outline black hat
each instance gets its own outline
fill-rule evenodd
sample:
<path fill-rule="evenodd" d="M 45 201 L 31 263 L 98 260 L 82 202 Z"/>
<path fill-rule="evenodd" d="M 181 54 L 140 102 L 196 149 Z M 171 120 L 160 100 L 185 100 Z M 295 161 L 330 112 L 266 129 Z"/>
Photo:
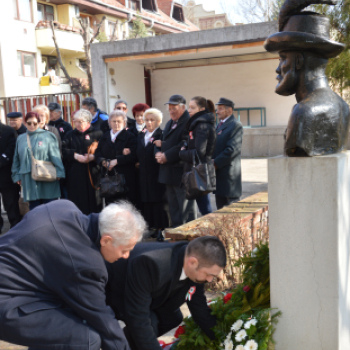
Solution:
<path fill-rule="evenodd" d="M 165 103 L 165 105 L 168 104 L 178 105 L 179 104 L 186 104 L 186 102 L 185 98 L 181 95 L 172 95 L 167 103 Z"/>
<path fill-rule="evenodd" d="M 7 117 L 10 118 L 22 118 L 23 116 L 21 112 L 11 112 L 7 114 Z"/>
<path fill-rule="evenodd" d="M 220 98 L 219 102 L 215 104 L 218 105 L 223 105 L 228 106 L 234 109 L 234 102 L 228 99 L 224 98 Z"/>
<path fill-rule="evenodd" d="M 344 49 L 344 45 L 330 39 L 330 22 L 329 18 L 314 12 L 306 11 L 300 11 L 309 5 L 322 3 L 320 0 L 307 0 L 302 2 L 291 0 L 286 0 L 281 9 L 279 15 L 279 32 L 271 35 L 266 39 L 264 46 L 268 52 L 278 52 L 288 50 L 306 51 L 311 51 L 326 58 L 333 58 L 340 54 Z M 335 5 L 336 1 L 331 0 L 326 3 Z"/>
<path fill-rule="evenodd" d="M 62 109 L 61 105 L 55 102 L 51 102 L 53 103 L 49 103 L 48 107 L 50 111 L 57 110 L 62 110 Z"/>

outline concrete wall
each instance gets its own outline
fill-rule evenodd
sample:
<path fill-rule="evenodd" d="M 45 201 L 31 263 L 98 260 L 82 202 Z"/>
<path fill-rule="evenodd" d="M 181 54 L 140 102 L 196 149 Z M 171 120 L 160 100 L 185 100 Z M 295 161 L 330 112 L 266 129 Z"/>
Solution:
<path fill-rule="evenodd" d="M 215 104 L 221 97 L 226 97 L 233 100 L 236 108 L 253 107 L 265 107 L 267 116 L 267 126 L 286 126 L 292 107 L 295 103 L 295 96 L 285 97 L 281 97 L 274 92 L 276 84 L 276 77 L 275 70 L 278 64 L 278 59 L 266 60 L 233 64 L 187 68 L 157 70 L 152 73 L 152 88 L 153 106 L 160 109 L 165 113 L 166 109 L 165 103 L 172 94 L 182 94 L 188 102 L 193 96 L 199 95 L 213 100 Z M 253 113 L 251 120 L 251 125 L 255 124 L 260 124 L 260 115 Z M 246 121 L 244 113 L 242 113 L 242 121 L 244 125 Z"/>

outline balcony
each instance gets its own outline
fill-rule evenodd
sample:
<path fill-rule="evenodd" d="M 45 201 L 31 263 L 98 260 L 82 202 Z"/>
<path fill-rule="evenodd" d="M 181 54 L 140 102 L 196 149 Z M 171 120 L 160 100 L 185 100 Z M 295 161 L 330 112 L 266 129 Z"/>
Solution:
<path fill-rule="evenodd" d="M 83 45 L 83 41 L 82 37 L 80 33 L 81 29 L 76 27 L 73 27 L 58 23 L 59 22 L 54 22 L 56 40 L 62 55 L 67 58 L 81 58 L 85 57 Z M 36 27 L 36 36 L 37 46 L 41 51 L 43 55 L 50 55 L 55 50 L 55 46 L 52 37 L 52 30 L 49 21 L 40 21 Z"/>
<path fill-rule="evenodd" d="M 72 91 L 67 78 L 58 76 L 52 77 L 45 76 L 40 78 L 40 86 L 39 88 L 40 94 L 47 95 L 53 94 L 68 93 L 72 92 Z M 89 82 L 87 78 L 79 78 L 71 77 L 73 85 L 73 91 L 85 92 L 89 92 Z"/>

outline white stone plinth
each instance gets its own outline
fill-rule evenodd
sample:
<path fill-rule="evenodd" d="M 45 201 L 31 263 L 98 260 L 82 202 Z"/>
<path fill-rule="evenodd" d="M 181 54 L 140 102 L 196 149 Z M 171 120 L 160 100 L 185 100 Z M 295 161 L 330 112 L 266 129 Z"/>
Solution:
<path fill-rule="evenodd" d="M 278 157 L 269 159 L 268 166 L 270 241 L 271 306 L 283 311 L 275 334 L 276 350 L 350 350 L 350 179 L 350 151 L 335 155 L 319 157 L 294 158 Z"/>

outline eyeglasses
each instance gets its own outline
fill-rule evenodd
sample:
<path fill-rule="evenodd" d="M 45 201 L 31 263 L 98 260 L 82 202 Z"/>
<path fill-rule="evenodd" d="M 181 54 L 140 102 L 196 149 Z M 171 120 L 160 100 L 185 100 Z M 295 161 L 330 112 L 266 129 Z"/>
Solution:
<path fill-rule="evenodd" d="M 75 120 L 72 121 L 76 124 L 82 124 L 86 121 Z"/>
<path fill-rule="evenodd" d="M 127 107 L 116 107 L 116 110 L 125 110 L 123 111 L 127 110 Z"/>
<path fill-rule="evenodd" d="M 34 125 L 32 126 L 36 126 L 39 124 L 35 122 L 27 122 L 28 127 L 29 126 Z"/>

